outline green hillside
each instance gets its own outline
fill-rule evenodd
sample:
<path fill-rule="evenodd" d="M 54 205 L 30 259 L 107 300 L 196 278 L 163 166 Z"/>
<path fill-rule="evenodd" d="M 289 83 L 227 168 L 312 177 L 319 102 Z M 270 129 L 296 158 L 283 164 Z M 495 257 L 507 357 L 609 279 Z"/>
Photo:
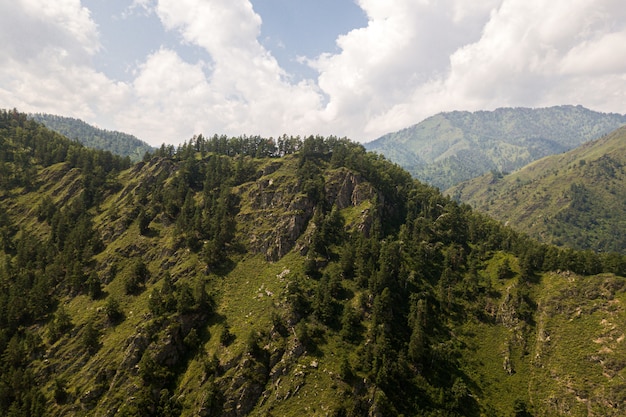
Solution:
<path fill-rule="evenodd" d="M 516 108 L 503 108 L 492 111 L 441 113 L 411 127 L 384 136 L 365 145 L 368 150 L 379 152 L 408 170 L 415 178 L 444 190 L 454 185 L 489 172 L 511 172 L 543 157 L 564 152 L 603 135 L 625 124 L 626 115 L 598 113 L 579 106 L 559 106 L 540 109 Z"/>
<path fill-rule="evenodd" d="M 607 136 L 560 155 L 550 156 L 535 162 L 509 175 L 491 173 L 451 188 L 447 193 L 502 221 L 507 222 L 515 228 L 528 233 L 548 243 L 598 251 L 617 251 L 626 253 L 626 163 L 626 128 L 620 128 Z"/>
<path fill-rule="evenodd" d="M 129 167 L 125 159 L 72 142 L 13 111 L 0 112 L 0 415 L 13 416 L 535 416 L 621 416 L 626 412 L 626 308 L 626 257 L 567 250 L 537 243 L 412 179 L 407 172 L 344 138 L 195 137 L 178 148 L 164 146 L 143 161 Z"/>
<path fill-rule="evenodd" d="M 76 140 L 88 147 L 96 149 L 109 151 L 117 155 L 130 157 L 132 161 L 136 162 L 141 160 L 146 152 L 152 152 L 153 148 L 148 144 L 131 135 L 122 132 L 105 130 L 90 125 L 81 120 L 73 118 L 55 115 L 38 113 L 29 116 L 34 120 L 43 124 L 50 129 L 63 135 L 73 140 Z"/>

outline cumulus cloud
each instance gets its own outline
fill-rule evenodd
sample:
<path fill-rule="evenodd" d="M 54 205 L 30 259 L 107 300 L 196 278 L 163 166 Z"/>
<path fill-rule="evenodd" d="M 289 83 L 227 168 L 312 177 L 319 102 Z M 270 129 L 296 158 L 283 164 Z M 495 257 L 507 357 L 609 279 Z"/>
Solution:
<path fill-rule="evenodd" d="M 89 10 L 81 6 L 80 0 L 61 0 L 53 2 L 42 0 L 19 0 L 12 2 L 3 2 L 0 6 L 0 51 L 0 106 L 7 108 L 16 107 L 23 111 L 51 112 L 92 119 L 97 113 L 106 113 L 111 111 L 125 99 L 126 91 L 123 85 L 113 82 L 91 68 L 91 58 L 100 48 L 96 25 L 91 18 Z"/>
<path fill-rule="evenodd" d="M 381 2 L 373 0 L 360 0 L 359 4 L 368 16 L 368 27 L 354 30 L 339 38 L 337 42 L 342 51 L 338 54 L 325 54 L 310 64 L 320 72 L 319 85 L 331 99 L 327 110 L 349 135 L 359 139 L 368 139 L 406 118 L 414 121 L 418 115 L 399 116 L 395 111 L 418 91 L 442 77 L 447 70 L 450 55 L 462 44 L 478 39 L 482 26 L 480 22 L 489 15 L 491 2 L 486 2 L 470 12 L 461 1 L 445 0 L 434 5 L 426 1 L 396 0 Z M 387 113 L 389 119 L 396 119 L 395 123 L 385 123 L 380 116 Z M 344 114 L 350 114 L 353 118 L 345 119 Z"/>
<path fill-rule="evenodd" d="M 547 3 L 537 0 L 506 0 L 490 17 L 479 41 L 461 48 L 452 55 L 450 74 L 446 81 L 446 89 L 459 92 L 463 96 L 476 98 L 478 105 L 493 107 L 502 104 L 531 106 L 570 103 L 575 99 L 583 99 L 579 103 L 590 105 L 598 103 L 600 96 L 611 91 L 604 88 L 594 93 L 588 91 L 584 98 L 576 90 L 583 91 L 590 82 L 595 83 L 605 76 L 618 73 L 622 74 L 626 66 L 611 56 L 624 48 L 616 49 L 626 27 L 623 9 L 614 1 L 555 1 Z M 620 111 L 620 104 L 613 102 L 609 106 Z M 573 87 L 567 92 L 563 86 Z M 552 92 L 559 91 L 558 97 Z"/>
<path fill-rule="evenodd" d="M 171 44 L 138 59 L 132 81 L 114 81 L 95 69 L 91 61 L 101 48 L 97 24 L 79 0 L 18 0 L 0 5 L 0 107 L 17 107 L 25 111 L 43 111 L 83 118 L 107 128 L 125 130 L 157 145 L 163 141 L 178 143 L 196 133 L 255 134 L 335 134 L 363 141 L 412 124 L 439 111 L 490 109 L 503 106 L 542 106 L 560 104 L 581 104 L 599 110 L 625 113 L 626 77 L 626 11 L 621 0 L 485 0 L 470 3 L 465 0 L 355 0 L 367 15 L 368 24 L 337 37 L 337 51 L 303 59 L 318 75 L 297 83 L 260 42 L 262 19 L 247 0 L 128 0 L 127 13 L 142 12 L 159 18 L 164 29 L 175 34 L 188 45 L 205 50 L 210 59 L 185 60 Z"/>
<path fill-rule="evenodd" d="M 194 0 L 160 0 L 153 7 L 167 29 L 179 32 L 186 42 L 204 48 L 211 56 L 211 63 L 200 62 L 193 64 L 185 63 L 175 51 L 164 49 L 148 58 L 142 66 L 133 85 L 138 105 L 117 120 L 124 126 L 142 125 L 152 138 L 164 134 L 160 124 L 164 118 L 170 121 L 166 140 L 181 140 L 181 136 L 200 132 L 236 134 L 246 133 L 277 136 L 288 131 L 301 133 L 314 131 L 322 98 L 319 90 L 313 82 L 307 80 L 293 85 L 275 59 L 259 42 L 261 20 L 247 0 L 218 0 L 209 2 Z"/>
<path fill-rule="evenodd" d="M 0 56 L 5 59 L 10 56 L 16 59 L 24 60 L 31 59 L 36 56 L 42 51 L 52 49 L 65 52 L 66 55 L 78 60 L 84 60 L 98 50 L 100 46 L 97 37 L 97 29 L 90 17 L 89 10 L 81 6 L 80 0 L 60 0 L 52 2 L 41 0 L 17 0 L 0 4 L 0 41 L 2 45 Z"/>
<path fill-rule="evenodd" d="M 541 0 L 502 0 L 481 2 L 479 7 L 469 10 L 466 2 L 459 0 L 434 2 L 397 0 L 383 3 L 372 0 L 362 0 L 358 3 L 367 13 L 369 21 L 368 27 L 348 33 L 337 41 L 343 50 L 339 54 L 320 57 L 314 64 L 320 72 L 320 86 L 329 94 L 338 114 L 344 114 L 342 107 L 354 109 L 359 102 L 364 129 L 356 124 L 343 126 L 356 137 L 371 139 L 381 134 L 407 126 L 439 111 L 489 109 L 502 106 L 539 106 L 559 104 L 584 104 L 601 110 L 624 111 L 623 95 L 614 91 L 624 91 L 625 64 L 621 57 L 626 44 L 624 37 L 626 25 L 624 8 L 617 1 L 557 0 L 547 3 Z"/>

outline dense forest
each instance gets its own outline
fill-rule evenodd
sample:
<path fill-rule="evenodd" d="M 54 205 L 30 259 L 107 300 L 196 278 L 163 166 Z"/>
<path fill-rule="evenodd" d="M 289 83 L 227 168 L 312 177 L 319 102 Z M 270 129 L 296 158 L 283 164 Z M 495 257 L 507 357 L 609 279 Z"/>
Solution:
<path fill-rule="evenodd" d="M 132 135 L 117 131 L 111 131 L 94 127 L 78 119 L 48 114 L 36 113 L 28 116 L 38 122 L 43 124 L 50 129 L 65 136 L 70 139 L 75 140 L 90 148 L 109 151 L 114 154 L 119 155 L 124 157 L 129 156 L 134 163 L 141 160 L 145 153 L 154 151 L 151 146 Z"/>
<path fill-rule="evenodd" d="M 83 415 L 225 416 L 318 415 L 347 416 L 586 415 L 589 408 L 602 415 L 623 415 L 626 392 L 623 338 L 626 295 L 626 258 L 621 255 L 559 248 L 532 240 L 413 179 L 404 169 L 342 137 L 194 137 L 177 147 L 164 145 L 135 164 L 105 151 L 91 150 L 50 131 L 15 110 L 0 112 L 0 412 L 5 416 Z M 594 323 L 612 323 L 609 330 Z"/>

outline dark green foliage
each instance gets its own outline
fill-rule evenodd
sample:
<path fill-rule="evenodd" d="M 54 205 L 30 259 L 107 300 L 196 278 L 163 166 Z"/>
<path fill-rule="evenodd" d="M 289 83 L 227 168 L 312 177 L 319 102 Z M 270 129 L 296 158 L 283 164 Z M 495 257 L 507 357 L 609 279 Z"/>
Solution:
<path fill-rule="evenodd" d="M 509 260 L 508 258 L 504 258 L 502 262 L 498 267 L 496 274 L 497 274 L 498 279 L 507 279 L 512 277 L 513 273 L 513 272 L 510 266 Z"/>
<path fill-rule="evenodd" d="M 67 401 L 68 397 L 68 393 L 66 389 L 66 383 L 63 379 L 59 378 L 55 378 L 54 383 L 53 398 L 57 404 L 63 404 Z"/>
<path fill-rule="evenodd" d="M 333 207 L 331 211 L 326 215 L 321 214 L 321 208 L 317 210 L 316 214 L 313 219 L 313 221 L 316 226 L 315 231 L 312 237 L 311 249 L 317 254 L 321 255 L 328 258 L 332 255 L 332 246 L 342 243 L 345 237 L 344 228 L 344 220 L 336 207 Z"/>
<path fill-rule="evenodd" d="M 310 310 L 310 302 L 302 287 L 301 282 L 302 278 L 298 276 L 294 276 L 291 281 L 287 285 L 287 301 L 291 309 L 291 313 L 297 321 L 308 314 Z"/>
<path fill-rule="evenodd" d="M 522 400 L 517 400 L 515 401 L 513 413 L 513 417 L 532 417 L 532 415 L 528 410 L 526 403 Z"/>
<path fill-rule="evenodd" d="M 352 279 L 355 274 L 355 263 L 356 251 L 354 246 L 351 241 L 343 245 L 341 252 L 340 261 L 342 276 L 346 279 Z"/>
<path fill-rule="evenodd" d="M 205 282 L 200 278 L 196 280 L 193 290 L 194 303 L 193 306 L 196 311 L 202 312 L 208 314 L 212 313 L 214 309 L 214 302 L 207 292 Z"/>
<path fill-rule="evenodd" d="M 95 300 L 100 298 L 103 294 L 101 282 L 95 271 L 92 271 L 87 278 L 85 284 L 87 292 L 91 298 Z"/>
<path fill-rule="evenodd" d="M 230 328 L 226 323 L 220 335 L 220 343 L 224 346 L 228 346 L 234 341 L 235 337 L 230 331 Z"/>
<path fill-rule="evenodd" d="M 149 351 L 146 351 L 143 355 L 138 365 L 139 370 L 139 374 L 145 384 L 151 387 L 161 387 L 165 386 L 172 375 L 171 371 L 166 367 L 156 362 Z"/>
<path fill-rule="evenodd" d="M 87 351 L 89 355 L 95 354 L 101 346 L 100 341 L 100 332 L 94 320 L 89 320 L 85 325 L 82 330 L 81 336 L 81 340 L 83 348 Z"/>
<path fill-rule="evenodd" d="M 57 310 L 52 321 L 49 326 L 49 335 L 52 341 L 56 341 L 72 328 L 71 318 L 63 306 L 59 306 Z"/>
<path fill-rule="evenodd" d="M 124 285 L 125 290 L 127 294 L 132 295 L 136 295 L 143 289 L 144 285 L 150 274 L 150 273 L 145 263 L 139 258 L 133 259 L 133 261 L 125 278 Z"/>
<path fill-rule="evenodd" d="M 341 331 L 340 333 L 343 339 L 350 342 L 359 342 L 361 338 L 361 333 L 363 330 L 360 317 L 353 307 L 349 306 L 344 306 L 343 311 L 341 322 Z"/>
<path fill-rule="evenodd" d="M 333 285 L 333 279 L 327 275 L 324 275 L 319 281 L 312 305 L 315 316 L 323 323 L 330 326 L 338 326 L 341 305 L 337 302 L 336 297 L 338 289 L 336 289 L 336 285 Z"/>
<path fill-rule="evenodd" d="M 162 316 L 176 311 L 177 302 L 176 299 L 175 288 L 170 274 L 166 271 L 161 289 L 155 288 L 151 291 L 148 304 L 152 314 L 156 316 Z"/>
<path fill-rule="evenodd" d="M 411 333 L 407 350 L 407 357 L 416 367 L 421 368 L 427 359 L 428 351 L 428 334 L 432 326 L 429 327 L 428 308 L 428 304 L 426 300 L 422 298 L 418 299 L 414 295 L 411 300 L 410 313 L 408 319 L 408 323 L 411 329 Z"/>
<path fill-rule="evenodd" d="M 37 161 L 35 180 L 0 189 L 0 379 L 0 415 L 29 415 L 25 410 L 52 410 L 53 414 L 116 408 L 119 415 L 235 414 L 239 403 L 257 404 L 243 414 L 276 414 L 274 407 L 298 407 L 306 400 L 307 412 L 335 415 L 489 415 L 493 403 L 490 388 L 504 380 L 503 386 L 521 375 L 525 367 L 497 382 L 481 372 L 491 366 L 488 357 L 469 356 L 481 350 L 472 331 L 503 325 L 502 310 L 510 311 L 511 328 L 502 329 L 511 361 L 528 363 L 529 339 L 538 344 L 538 294 L 547 270 L 626 273 L 626 259 L 621 255 L 565 250 L 537 243 L 411 179 L 408 174 L 379 156 L 367 154 L 362 146 L 337 138 L 206 138 L 198 136 L 179 147 L 165 146 L 119 177 L 114 169 L 100 179 L 99 157 L 67 145 L 76 170 L 69 172 L 70 161 L 47 170 Z M 256 228 L 255 219 L 265 216 L 302 223 L 295 247 L 286 257 L 266 265 L 260 259 L 267 247 L 255 248 L 252 239 L 261 240 L 275 226 Z M 257 210 L 250 201 L 267 174 L 278 183 L 274 206 Z M 335 191 L 346 172 L 357 184 L 352 198 L 361 201 L 340 210 Z M 43 182 L 44 175 L 74 176 L 73 193 L 53 192 Z M 621 278 L 588 287 L 597 301 L 623 290 Z M 518 394 L 527 405 L 526 384 L 519 393 L 505 393 L 508 403 L 497 409 L 505 414 L 531 412 L 512 401 Z M 309 393 L 317 379 L 331 382 L 314 388 L 333 402 L 323 409 L 311 395 L 304 401 L 296 394 Z M 267 297 L 251 297 L 260 281 L 273 287 Z M 497 370 L 502 372 L 501 341 L 497 341 Z M 617 385 L 606 392 L 617 400 L 623 397 Z M 23 189 L 40 186 L 45 198 Z M 602 360 L 618 372 L 622 362 Z M 287 203 L 292 196 L 306 211 Z M 289 271 L 274 280 L 275 273 L 288 266 Z M 10 125 L 20 115 L 6 113 Z M 69 365 L 63 355 L 71 356 L 77 362 Z M 37 201 L 27 210 L 23 201 Z M 126 309 L 129 322 L 114 326 L 123 320 Z M 544 368 L 533 368 L 537 379 Z M 235 333 L 245 338 L 233 344 Z M 558 307 L 541 303 L 543 310 Z M 117 193 L 116 180 L 124 183 Z"/>
<path fill-rule="evenodd" d="M 144 235 L 148 235 L 150 228 L 149 230 L 149 225 L 151 220 L 144 209 L 145 208 L 141 208 L 138 215 L 137 220 L 140 234 L 146 236 Z"/>
<path fill-rule="evenodd" d="M 196 329 L 191 329 L 190 331 L 184 339 L 183 341 L 186 348 L 192 351 L 196 350 L 200 344 L 200 339 L 197 333 Z"/>
<path fill-rule="evenodd" d="M 194 295 L 192 290 L 187 283 L 183 283 L 179 285 L 178 284 L 176 293 L 177 311 L 182 314 L 186 314 L 194 311 L 195 303 Z"/>
<path fill-rule="evenodd" d="M 122 310 L 118 300 L 112 297 L 109 297 L 106 302 L 104 309 L 105 314 L 109 323 L 115 325 L 120 323 L 124 318 L 124 314 Z"/>
<path fill-rule="evenodd" d="M 155 316 L 160 316 L 167 312 L 161 291 L 157 288 L 154 288 L 150 293 L 148 305 L 151 313 Z"/>
<path fill-rule="evenodd" d="M 299 321 L 295 328 L 296 337 L 300 342 L 307 350 L 312 352 L 316 350 L 316 345 L 311 331 L 308 324 L 304 321 Z"/>

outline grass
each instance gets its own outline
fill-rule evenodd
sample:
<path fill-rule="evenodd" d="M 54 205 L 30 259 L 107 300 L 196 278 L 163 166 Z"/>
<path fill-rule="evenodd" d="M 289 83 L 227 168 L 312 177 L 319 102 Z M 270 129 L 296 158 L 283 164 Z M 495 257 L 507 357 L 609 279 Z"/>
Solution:
<path fill-rule="evenodd" d="M 122 366 L 129 352 L 129 346 L 142 330 L 156 341 L 153 352 L 175 325 L 179 317 L 173 314 L 157 321 L 149 313 L 149 299 L 152 289 L 159 286 L 166 270 L 176 284 L 203 281 L 216 302 L 216 313 L 198 327 L 200 349 L 186 353 L 176 366 L 175 394 L 185 406 L 184 415 L 194 416 L 211 381 L 207 369 L 212 358 L 217 355 L 220 365 L 218 380 L 222 389 L 243 375 L 244 362 L 253 357 L 249 346 L 250 334 L 262 345 L 264 371 L 276 373 L 270 377 L 265 373 L 252 376 L 262 380 L 262 393 L 252 415 L 329 416 L 353 394 L 339 376 L 344 357 L 356 365 L 367 341 L 363 339 L 359 348 L 342 340 L 337 331 L 318 323 L 313 315 L 304 320 L 316 333 L 317 348 L 301 354 L 292 351 L 297 342 L 292 328 L 279 337 L 274 324 L 285 316 L 287 284 L 298 277 L 305 293 L 312 293 L 319 282 L 303 273 L 306 258 L 294 250 L 275 262 L 268 262 L 262 253 L 232 251 L 230 268 L 212 272 L 195 253 L 179 243 L 175 225 L 155 219 L 150 225 L 151 233 L 141 237 L 136 220 L 128 221 L 132 212 L 132 189 L 144 178 L 127 170 L 119 178 L 126 187 L 113 195 L 106 196 L 96 215 L 94 226 L 97 230 L 117 233 L 107 243 L 106 249 L 94 257 L 95 269 L 103 281 L 105 296 L 97 301 L 83 295 L 62 299 L 75 327 L 58 342 L 46 346 L 48 353 L 34 365 L 37 375 L 54 373 L 65 379 L 73 397 L 67 406 L 54 408 L 56 416 L 68 413 L 85 414 L 80 399 L 103 384 L 107 386 L 98 406 L 112 409 L 129 400 L 143 383 L 135 366 Z M 459 348 L 461 370 L 483 410 L 492 409 L 499 415 L 511 415 L 516 400 L 523 400 L 539 414 L 550 415 L 557 406 L 581 412 L 588 406 L 598 414 L 607 416 L 606 404 L 619 398 L 620 382 L 626 375 L 619 361 L 626 356 L 624 333 L 626 295 L 618 280 L 608 275 L 588 278 L 548 274 L 530 289 L 538 307 L 533 323 L 491 321 L 454 316 L 446 323 Z M 250 238 L 249 231 L 277 231 L 277 222 L 269 214 L 287 217 L 296 214 L 283 206 L 303 196 L 291 189 L 297 181 L 294 172 L 296 159 L 285 158 L 276 170 L 262 177 L 259 183 L 246 183 L 235 189 L 242 197 L 237 238 L 243 241 Z M 513 255 L 497 252 L 480 266 L 480 281 L 490 283 L 494 305 L 506 309 L 505 300 L 513 304 L 519 287 L 519 264 Z M 151 273 L 143 291 L 136 295 L 125 294 L 124 281 L 136 256 L 143 259 Z M 101 346 L 96 354 L 89 356 L 82 345 L 81 337 L 84 325 L 94 319 L 101 332 Z M 103 309 L 109 296 L 118 300 L 126 318 L 115 326 L 107 323 Z M 18 197 L 13 212 L 24 213 L 36 206 L 43 196 L 55 194 L 53 187 L 38 195 L 31 194 Z M 348 227 L 358 224 L 373 202 L 367 200 L 357 206 L 343 209 L 341 213 Z M 270 208 L 254 207 L 250 198 L 258 191 L 269 194 L 286 193 Z M 346 303 L 357 303 L 361 291 L 353 281 L 344 281 Z M 224 346 L 219 337 L 226 328 L 236 337 L 229 346 Z M 507 261 L 511 272 L 499 278 L 499 269 Z M 51 399 L 54 387 L 51 379 L 44 391 Z M 364 313 L 363 332 L 371 324 L 369 313 Z M 151 166 L 144 175 L 155 175 L 156 166 Z M 476 308 L 472 300 L 463 300 L 468 308 Z M 38 331 L 45 336 L 47 324 L 43 323 Z M 359 380 L 370 376 L 355 371 Z M 511 364 L 513 372 L 506 371 L 506 361 Z M 334 262 L 325 273 L 338 266 Z M 562 402 L 553 405 L 554 397 Z"/>
<path fill-rule="evenodd" d="M 545 274 L 531 291 L 538 305 L 533 326 L 523 325 L 520 329 L 509 328 L 499 323 L 495 325 L 473 319 L 462 324 L 456 332 L 466 346 L 463 352 L 463 371 L 479 388 L 477 400 L 484 408 L 496 410 L 497 415 L 511 415 L 516 400 L 523 400 L 537 415 L 587 415 L 591 410 L 602 415 L 618 415 L 624 411 L 610 404 L 618 404 L 625 387 L 626 367 L 626 325 L 624 279 L 608 275 L 585 277 L 563 274 Z M 515 283 L 515 278 L 506 281 L 494 280 L 494 288 L 499 289 Z M 510 358 L 515 373 L 508 375 L 503 366 L 505 356 Z M 503 302 L 505 294 L 503 290 L 499 302 Z"/>
<path fill-rule="evenodd" d="M 605 407 L 610 400 L 610 395 L 605 387 L 621 384 L 626 373 L 625 366 L 622 362 L 626 354 L 626 347 L 623 342 L 626 314 L 623 307 L 626 300 L 623 290 L 617 293 L 615 298 L 608 296 L 609 292 L 598 292 L 597 288 L 609 283 L 623 280 L 609 275 L 603 275 L 592 277 L 564 277 L 557 274 L 549 274 L 544 277 L 546 290 L 540 300 L 546 306 L 545 331 L 550 336 L 543 350 L 541 361 L 542 367 L 537 369 L 536 387 L 530 387 L 538 398 L 544 391 L 552 392 L 554 397 L 582 414 L 586 412 L 588 407 Z"/>
<path fill-rule="evenodd" d="M 511 226 L 548 243 L 563 244 L 577 248 L 607 251 L 624 251 L 623 243 L 618 236 L 624 235 L 626 214 L 624 207 L 626 172 L 623 168 L 626 164 L 625 129 L 620 129 L 611 135 L 563 154 L 555 155 L 541 159 L 511 174 L 500 178 L 489 173 L 449 189 L 447 193 L 504 222 L 509 222 Z M 571 187 L 573 183 L 582 188 L 587 202 L 583 205 L 575 203 Z"/>

